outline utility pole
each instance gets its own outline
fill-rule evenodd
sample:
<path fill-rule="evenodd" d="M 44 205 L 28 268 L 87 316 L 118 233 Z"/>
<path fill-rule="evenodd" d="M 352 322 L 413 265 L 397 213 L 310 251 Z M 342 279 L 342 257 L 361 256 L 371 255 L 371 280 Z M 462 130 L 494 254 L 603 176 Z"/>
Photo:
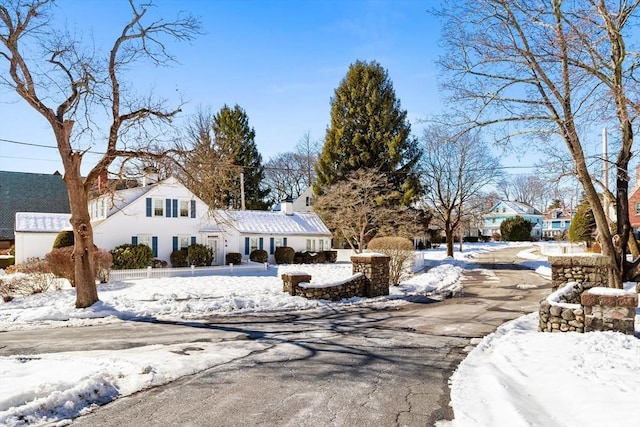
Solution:
<path fill-rule="evenodd" d="M 609 193 L 609 175 L 608 154 L 607 129 L 603 127 L 602 132 L 603 161 L 603 192 L 603 198 L 605 215 L 607 219 L 607 222 L 610 222 L 609 213 L 610 202 Z"/>
<path fill-rule="evenodd" d="M 242 172 L 241 171 L 240 176 L 241 204 L 241 210 L 245 211 L 245 201 L 244 182 L 244 173 Z"/>

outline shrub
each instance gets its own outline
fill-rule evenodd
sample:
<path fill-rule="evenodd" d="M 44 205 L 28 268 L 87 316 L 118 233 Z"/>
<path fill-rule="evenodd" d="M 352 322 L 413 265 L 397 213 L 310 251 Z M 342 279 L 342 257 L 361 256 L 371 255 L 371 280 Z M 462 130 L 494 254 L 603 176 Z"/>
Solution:
<path fill-rule="evenodd" d="M 268 262 L 268 254 L 265 250 L 258 249 L 254 250 L 250 253 L 249 259 L 254 262 L 264 263 Z"/>
<path fill-rule="evenodd" d="M 300 264 L 304 263 L 303 254 L 302 252 L 295 252 L 294 255 L 293 263 L 296 264 Z"/>
<path fill-rule="evenodd" d="M 297 258 L 299 261 L 299 263 L 306 264 L 310 264 L 317 263 L 318 261 L 318 254 L 314 252 L 302 251 L 304 252 L 299 252 L 295 254 L 294 259 L 294 263 Z"/>
<path fill-rule="evenodd" d="M 337 251 L 329 250 L 328 251 L 324 251 L 325 262 L 334 263 L 337 261 L 338 252 Z"/>
<path fill-rule="evenodd" d="M 5 276 L 0 281 L 0 295 L 5 302 L 11 301 L 17 295 L 21 295 L 26 296 L 47 291 L 53 284 L 54 275 L 50 272 L 49 264 L 45 261 L 38 258 L 30 258 L 22 264 L 13 266 L 13 273 L 11 278 Z"/>
<path fill-rule="evenodd" d="M 53 250 L 44 257 L 47 264 L 45 268 L 56 276 L 69 280 L 71 286 L 75 287 L 75 269 L 74 262 L 72 258 L 73 246 L 69 246 Z M 112 255 L 108 251 L 96 247 L 94 254 L 94 266 L 96 273 L 96 278 L 102 283 L 107 283 L 109 276 L 109 271 L 112 265 Z"/>
<path fill-rule="evenodd" d="M 65 247 L 74 246 L 74 236 L 73 231 L 62 231 L 58 233 L 53 244 L 53 248 L 51 249 L 56 249 Z"/>
<path fill-rule="evenodd" d="M 225 259 L 227 265 L 231 264 L 236 265 L 241 265 L 242 261 L 242 255 L 239 253 L 227 253 Z"/>
<path fill-rule="evenodd" d="M 531 234 L 532 226 L 531 222 L 518 215 L 514 217 L 505 219 L 500 225 L 500 233 L 505 241 L 531 241 Z"/>
<path fill-rule="evenodd" d="M 151 261 L 153 258 L 153 252 L 151 248 L 144 244 L 132 245 L 134 244 L 123 244 L 110 251 L 113 258 L 113 269 L 136 269 L 145 268 L 150 265 Z"/>
<path fill-rule="evenodd" d="M 188 258 L 188 250 L 182 249 L 173 251 L 170 255 L 170 261 L 173 268 L 185 267 L 189 267 Z"/>
<path fill-rule="evenodd" d="M 201 244 L 195 243 L 191 245 L 187 248 L 188 256 L 188 263 L 197 267 L 208 266 L 212 265 L 213 259 L 213 249 Z"/>
<path fill-rule="evenodd" d="M 568 234 L 569 241 L 574 242 L 586 241 L 588 246 L 593 242 L 596 229 L 596 225 L 593 213 L 587 201 L 583 200 L 579 205 L 575 214 L 570 223 Z"/>
<path fill-rule="evenodd" d="M 397 286 L 400 282 L 407 274 L 407 270 L 410 270 L 411 263 L 413 255 L 413 245 L 412 241 L 406 238 L 388 236 L 390 237 L 380 237 L 372 239 L 368 245 L 368 250 L 384 254 L 390 257 L 389 272 L 389 280 L 390 284 Z"/>
<path fill-rule="evenodd" d="M 157 259 L 153 259 L 151 263 L 152 268 L 162 268 L 167 267 L 168 263 L 164 260 Z"/>
<path fill-rule="evenodd" d="M 15 259 L 14 257 L 11 257 L 7 258 L 0 258 L 0 269 L 5 269 L 9 267 L 10 266 L 14 265 L 15 261 Z"/>
<path fill-rule="evenodd" d="M 67 279 L 74 288 L 75 286 L 75 268 L 72 256 L 74 248 L 73 246 L 68 246 L 54 249 L 46 255 L 45 259 L 48 263 L 51 269 L 51 271 L 55 276 Z"/>
<path fill-rule="evenodd" d="M 294 263 L 295 250 L 290 247 L 276 247 L 274 256 L 276 264 L 290 264 Z"/>
<path fill-rule="evenodd" d="M 100 283 L 107 283 L 109 279 L 109 271 L 113 264 L 113 258 L 110 252 L 100 248 L 96 248 L 96 250 L 94 253 L 94 263 L 96 274 L 96 279 L 100 281 Z"/>

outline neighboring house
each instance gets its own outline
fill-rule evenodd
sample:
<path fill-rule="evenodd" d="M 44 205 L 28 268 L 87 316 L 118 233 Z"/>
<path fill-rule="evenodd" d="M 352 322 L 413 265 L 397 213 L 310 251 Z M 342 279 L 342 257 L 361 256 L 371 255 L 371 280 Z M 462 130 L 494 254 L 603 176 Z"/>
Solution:
<path fill-rule="evenodd" d="M 640 238 L 640 164 L 636 168 L 636 178 L 635 182 L 633 186 L 629 191 L 628 204 L 629 214 L 629 218 L 632 229 L 636 238 Z"/>
<path fill-rule="evenodd" d="M 569 209 L 555 208 L 546 212 L 543 219 L 542 236 L 545 239 L 552 239 L 563 238 L 569 230 L 570 224 L 572 219 L 577 211 Z"/>
<path fill-rule="evenodd" d="M 312 187 L 308 187 L 303 193 L 301 193 L 299 197 L 293 201 L 293 210 L 296 212 L 312 212 L 312 206 L 314 195 Z"/>
<path fill-rule="evenodd" d="M 52 250 L 53 244 L 57 236 L 61 231 L 68 230 L 73 230 L 69 221 L 72 215 L 63 213 L 45 213 L 19 212 L 15 214 L 15 263 L 18 264 L 25 262 L 28 258 L 43 258 L 46 254 Z"/>
<path fill-rule="evenodd" d="M 60 173 L 46 174 L 0 171 L 0 249 L 5 249 L 14 244 L 15 238 L 14 234 L 16 213 L 25 212 L 70 213 L 69 203 L 66 186 Z"/>
<path fill-rule="evenodd" d="M 500 234 L 500 225 L 506 218 L 514 218 L 518 216 L 522 217 L 532 223 L 531 237 L 534 239 L 539 239 L 542 237 L 543 219 L 544 215 L 538 210 L 527 204 L 515 201 L 501 200 L 496 203 L 488 213 L 484 215 L 483 232 L 483 236 L 492 236 L 497 233 Z"/>
<path fill-rule="evenodd" d="M 282 212 L 266 211 L 235 211 L 219 210 L 213 211 L 174 177 L 159 182 L 104 194 L 91 201 L 89 207 L 94 235 L 94 242 L 98 247 L 109 250 L 126 243 L 146 244 L 152 248 L 154 257 L 169 262 L 171 253 L 175 250 L 185 248 L 194 243 L 198 243 L 211 247 L 214 251 L 214 265 L 224 265 L 226 254 L 233 252 L 242 253 L 247 260 L 252 249 L 264 249 L 270 254 L 270 262 L 274 261 L 275 248 L 279 246 L 289 246 L 298 251 L 310 250 L 317 251 L 330 249 L 331 234 L 315 213 L 293 213 L 293 203 L 283 203 Z M 26 234 L 25 240 L 37 238 L 38 230 L 36 226 L 31 230 L 20 230 Z"/>

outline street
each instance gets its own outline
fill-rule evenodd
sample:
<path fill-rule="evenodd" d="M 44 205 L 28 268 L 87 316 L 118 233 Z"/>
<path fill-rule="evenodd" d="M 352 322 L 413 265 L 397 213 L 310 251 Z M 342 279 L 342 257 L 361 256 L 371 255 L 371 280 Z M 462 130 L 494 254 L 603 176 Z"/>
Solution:
<path fill-rule="evenodd" d="M 249 426 L 431 426 L 438 420 L 454 418 L 449 404 L 448 378 L 470 350 L 471 339 L 484 337 L 506 321 L 537 310 L 539 301 L 551 291 L 549 281 L 518 265 L 515 255 L 524 248 L 511 248 L 482 254 L 476 259 L 479 269 L 464 271 L 465 295 L 438 302 L 425 298 L 397 307 L 384 309 L 360 308 L 330 313 L 297 313 L 207 318 L 200 322 L 132 322 L 88 327 L 82 333 L 72 328 L 2 333 L 1 354 L 31 354 L 69 350 L 126 348 L 157 343 L 191 343 L 184 356 L 197 355 L 201 342 L 256 341 L 266 344 L 263 350 L 159 387 L 119 399 L 73 421 L 73 426 Z M 79 334 L 87 338 L 78 341 Z"/>

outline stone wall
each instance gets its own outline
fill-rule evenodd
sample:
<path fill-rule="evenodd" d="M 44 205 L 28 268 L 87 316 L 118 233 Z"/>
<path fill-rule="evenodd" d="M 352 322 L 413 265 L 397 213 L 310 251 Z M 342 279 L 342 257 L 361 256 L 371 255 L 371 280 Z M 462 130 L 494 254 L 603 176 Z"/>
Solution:
<path fill-rule="evenodd" d="M 567 302 L 566 297 L 572 295 L 575 288 L 580 286 L 578 283 L 574 282 L 568 284 L 554 292 L 540 303 L 539 314 L 539 325 L 538 330 L 542 332 L 585 332 L 585 320 L 583 307 L 579 304 Z"/>
<path fill-rule="evenodd" d="M 633 335 L 635 331 L 635 317 L 638 304 L 638 295 L 633 291 L 599 287 L 595 287 L 585 291 L 580 296 L 580 304 L 568 302 L 569 299 L 573 299 L 578 289 L 582 289 L 582 284 L 572 282 L 554 292 L 541 302 L 539 310 L 539 325 L 538 330 L 542 332 L 578 332 L 603 331 L 617 331 Z"/>
<path fill-rule="evenodd" d="M 293 272 L 282 274 L 283 290 L 293 296 L 301 296 L 311 299 L 325 299 L 334 301 L 354 297 L 375 297 L 389 294 L 389 267 L 390 257 L 380 254 L 369 253 L 351 256 L 353 276 L 340 282 L 325 284 L 312 284 L 310 275 L 303 272 Z"/>
<path fill-rule="evenodd" d="M 638 305 L 638 296 L 635 292 L 608 288 L 592 288 L 582 294 L 581 299 L 585 315 L 585 332 L 594 331 L 617 331 L 632 335 L 635 333 L 634 325 L 635 321 L 636 309 Z"/>
<path fill-rule="evenodd" d="M 593 287 L 607 287 L 610 261 L 609 257 L 597 254 L 581 256 L 574 255 L 566 256 L 549 256 L 548 260 L 551 266 L 552 274 L 551 273 L 552 290 L 554 291 L 565 286 L 572 281 L 579 285 L 574 289 L 572 295 L 565 296 L 566 302 L 580 304 L 580 296 L 582 292 Z"/>

